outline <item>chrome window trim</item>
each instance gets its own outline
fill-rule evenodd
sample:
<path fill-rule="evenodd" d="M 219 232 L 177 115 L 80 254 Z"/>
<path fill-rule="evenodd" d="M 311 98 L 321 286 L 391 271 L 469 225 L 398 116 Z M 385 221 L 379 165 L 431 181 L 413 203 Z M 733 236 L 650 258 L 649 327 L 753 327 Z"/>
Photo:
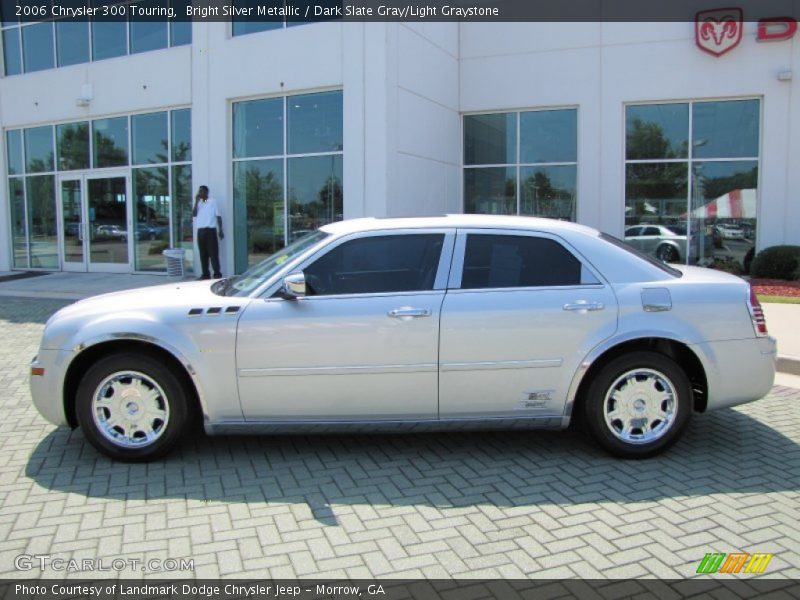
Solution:
<path fill-rule="evenodd" d="M 448 293 L 461 293 L 502 292 L 548 290 L 583 289 L 602 289 L 609 285 L 607 280 L 599 272 L 568 240 L 560 236 L 547 232 L 535 230 L 501 229 L 458 228 L 452 267 L 448 284 Z M 560 244 L 580 262 L 581 266 L 594 276 L 597 282 L 573 285 L 551 286 L 526 286 L 483 288 L 461 288 L 467 237 L 471 235 L 487 235 L 533 237 L 548 239 Z"/>

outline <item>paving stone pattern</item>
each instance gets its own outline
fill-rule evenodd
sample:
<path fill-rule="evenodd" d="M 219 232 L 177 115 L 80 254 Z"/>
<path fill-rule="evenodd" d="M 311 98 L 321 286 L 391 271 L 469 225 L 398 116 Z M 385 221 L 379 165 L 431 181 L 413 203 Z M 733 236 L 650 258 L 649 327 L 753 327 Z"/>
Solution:
<path fill-rule="evenodd" d="M 30 404 L 27 369 L 47 317 L 66 302 L 3 298 L 0 306 L 0 478 L 0 576 L 91 577 L 444 578 L 570 578 L 691 577 L 706 552 L 773 552 L 765 577 L 800 578 L 800 390 L 778 387 L 758 403 L 695 417 L 683 439 L 666 456 L 644 461 L 622 461 L 609 457 L 576 432 L 426 434 L 365 436 L 209 437 L 200 434 L 162 462 L 146 465 L 117 464 L 96 453 L 79 432 L 57 429 L 44 421 Z M 194 559 L 194 570 L 165 571 L 163 566 L 94 572 L 15 571 L 15 557 L 24 554 L 69 559 L 137 560 Z"/>

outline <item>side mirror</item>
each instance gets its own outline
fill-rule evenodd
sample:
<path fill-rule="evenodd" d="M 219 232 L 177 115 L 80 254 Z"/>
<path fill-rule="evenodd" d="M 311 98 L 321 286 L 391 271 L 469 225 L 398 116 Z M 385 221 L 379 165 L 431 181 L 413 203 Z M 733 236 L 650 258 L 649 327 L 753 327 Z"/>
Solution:
<path fill-rule="evenodd" d="M 286 276 L 283 281 L 283 285 L 280 292 L 281 297 L 288 300 L 295 300 L 304 297 L 306 294 L 306 286 L 305 277 L 302 272 L 297 272 Z"/>

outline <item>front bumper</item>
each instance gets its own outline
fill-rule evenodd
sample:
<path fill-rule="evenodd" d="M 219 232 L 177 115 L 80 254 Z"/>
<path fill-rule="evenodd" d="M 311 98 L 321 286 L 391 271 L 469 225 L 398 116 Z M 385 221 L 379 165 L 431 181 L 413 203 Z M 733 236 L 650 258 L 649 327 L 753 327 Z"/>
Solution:
<path fill-rule="evenodd" d="M 33 404 L 44 418 L 51 423 L 58 426 L 68 425 L 67 419 L 64 408 L 63 393 L 63 378 L 68 357 L 72 353 L 62 350 L 47 350 L 41 349 L 31 363 L 30 388 Z M 34 369 L 43 369 L 43 375 L 34 375 Z"/>

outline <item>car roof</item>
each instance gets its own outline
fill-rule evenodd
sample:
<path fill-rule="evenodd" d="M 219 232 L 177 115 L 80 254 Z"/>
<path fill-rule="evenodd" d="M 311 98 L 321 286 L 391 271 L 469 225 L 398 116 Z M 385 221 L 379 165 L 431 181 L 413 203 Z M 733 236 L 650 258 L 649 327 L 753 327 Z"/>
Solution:
<path fill-rule="evenodd" d="M 597 236 L 599 232 L 595 229 L 567 221 L 545 218 L 522 216 L 481 215 L 477 214 L 451 214 L 439 216 L 405 217 L 378 218 L 370 217 L 335 222 L 321 227 L 323 231 L 336 235 L 342 235 L 359 232 L 392 229 L 439 228 L 464 228 L 511 229 L 552 232 L 552 233 L 569 232 L 582 233 L 586 235 Z"/>

